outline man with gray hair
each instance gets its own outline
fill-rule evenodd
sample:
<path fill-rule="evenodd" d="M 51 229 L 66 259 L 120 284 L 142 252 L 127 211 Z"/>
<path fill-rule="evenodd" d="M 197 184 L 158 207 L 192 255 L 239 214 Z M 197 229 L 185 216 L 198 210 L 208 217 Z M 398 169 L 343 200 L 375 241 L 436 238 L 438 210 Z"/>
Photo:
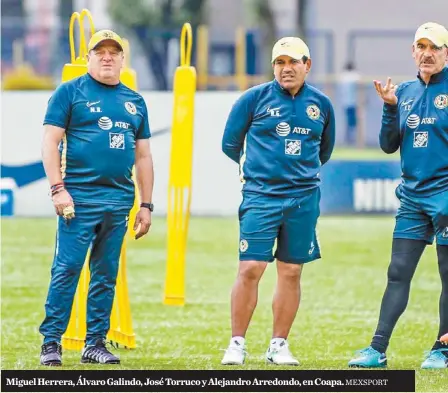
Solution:
<path fill-rule="evenodd" d="M 442 337 L 448 330 L 448 68 L 446 64 L 448 57 L 448 30 L 441 25 L 431 22 L 424 24 L 417 29 L 412 48 L 412 54 L 419 72 L 416 79 L 396 86 L 388 79 L 384 88 L 379 80 L 374 82 L 377 93 L 384 102 L 382 125 L 379 139 L 382 150 L 388 154 L 393 153 L 400 149 L 402 172 L 402 181 L 395 191 L 400 202 L 393 236 L 391 261 L 389 266 L 387 287 L 383 297 L 378 325 L 369 347 L 362 350 L 349 362 L 349 367 L 387 367 L 386 351 L 395 325 L 407 306 L 412 278 L 425 247 L 436 239 L 439 271 L 442 285 L 439 307 L 440 320 L 438 333 L 434 345 L 421 366 L 425 369 L 439 369 L 448 367 L 448 349 L 444 347 Z"/>

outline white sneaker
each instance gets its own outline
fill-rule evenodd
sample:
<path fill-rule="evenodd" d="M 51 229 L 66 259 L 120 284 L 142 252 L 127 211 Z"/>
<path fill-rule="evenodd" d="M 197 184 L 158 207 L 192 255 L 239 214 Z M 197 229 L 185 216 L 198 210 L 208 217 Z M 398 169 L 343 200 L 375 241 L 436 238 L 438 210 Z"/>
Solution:
<path fill-rule="evenodd" d="M 226 350 L 223 358 L 221 362 L 222 365 L 244 365 L 245 359 L 247 353 L 245 349 L 245 343 L 243 338 L 238 339 L 234 337 L 230 340 L 230 344 Z"/>
<path fill-rule="evenodd" d="M 294 358 L 289 349 L 288 343 L 287 343 L 286 339 L 279 338 L 275 339 L 272 339 L 269 347 L 266 353 L 266 360 L 273 364 L 279 365 L 283 365 L 298 366 L 300 362 L 295 358 Z"/>

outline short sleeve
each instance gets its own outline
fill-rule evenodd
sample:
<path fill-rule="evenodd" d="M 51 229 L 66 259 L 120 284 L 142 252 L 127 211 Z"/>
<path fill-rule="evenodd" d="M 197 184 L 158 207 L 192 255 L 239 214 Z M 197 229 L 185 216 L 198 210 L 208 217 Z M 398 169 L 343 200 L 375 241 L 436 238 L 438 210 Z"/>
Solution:
<path fill-rule="evenodd" d="M 69 84 L 65 83 L 59 86 L 53 93 L 48 102 L 47 109 L 44 120 L 43 125 L 47 124 L 52 125 L 66 129 L 68 126 L 70 118 L 72 101 L 71 90 Z"/>
<path fill-rule="evenodd" d="M 151 137 L 150 127 L 149 126 L 149 119 L 147 107 L 145 102 L 143 98 L 142 99 L 142 120 L 140 124 L 140 126 L 137 131 L 136 139 L 147 139 Z"/>

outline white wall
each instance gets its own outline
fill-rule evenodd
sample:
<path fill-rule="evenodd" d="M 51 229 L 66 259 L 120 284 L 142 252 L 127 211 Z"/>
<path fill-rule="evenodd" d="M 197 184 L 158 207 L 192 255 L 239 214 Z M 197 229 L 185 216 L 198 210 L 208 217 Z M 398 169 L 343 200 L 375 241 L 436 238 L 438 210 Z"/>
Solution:
<path fill-rule="evenodd" d="M 226 119 L 232 105 L 240 93 L 196 93 L 195 121 L 192 202 L 191 214 L 212 215 L 229 215 L 236 214 L 240 199 L 240 187 L 237 164 L 228 159 L 221 151 L 221 140 Z M 21 165 L 41 160 L 40 147 L 43 129 L 42 122 L 50 92 L 3 92 L 1 106 L 2 116 L 1 123 L 2 127 L 1 162 L 6 165 Z M 152 138 L 152 147 L 155 169 L 154 201 L 157 213 L 165 214 L 167 205 L 168 169 L 171 133 Z M 52 205 L 48 195 L 48 186 L 46 178 L 17 190 L 15 196 L 16 214 L 27 216 L 45 216 L 53 214 Z M 149 112 L 151 129 L 154 131 L 169 127 L 172 121 L 172 93 L 143 93 Z"/>
<path fill-rule="evenodd" d="M 236 216 L 241 197 L 237 164 L 226 157 L 221 150 L 222 135 L 228 114 L 239 93 L 225 92 L 199 92 L 196 97 L 194 135 L 192 202 L 191 213 L 195 215 L 215 215 Z M 42 174 L 41 159 L 41 144 L 43 129 L 42 124 L 50 92 L 4 92 L 2 96 L 1 109 L 2 114 L 1 123 L 2 128 L 1 161 L 2 166 L 17 167 L 22 170 L 21 181 L 22 187 L 15 189 L 15 214 L 21 216 L 51 216 L 55 214 L 48 193 L 48 184 L 45 178 L 37 179 Z M 400 161 L 363 162 L 353 165 L 353 161 L 342 161 L 333 159 L 321 170 L 322 189 L 321 210 L 322 214 L 390 213 L 396 210 L 396 200 L 394 190 L 401 174 Z M 172 110 L 173 100 L 172 93 L 152 93 L 142 93 L 149 110 L 150 123 L 153 134 L 151 142 L 154 161 L 155 181 L 153 200 L 156 207 L 155 215 L 165 215 L 167 210 L 167 199 L 171 138 L 171 132 L 164 133 L 158 130 L 169 130 L 172 120 Z M 2 193 L 0 203 L 7 212 L 9 192 Z M 40 170 L 32 172 L 27 165 L 37 163 Z M 5 178 L 7 174 L 2 172 L 2 188 L 7 190 Z M 23 185 L 27 175 L 33 183 Z"/>

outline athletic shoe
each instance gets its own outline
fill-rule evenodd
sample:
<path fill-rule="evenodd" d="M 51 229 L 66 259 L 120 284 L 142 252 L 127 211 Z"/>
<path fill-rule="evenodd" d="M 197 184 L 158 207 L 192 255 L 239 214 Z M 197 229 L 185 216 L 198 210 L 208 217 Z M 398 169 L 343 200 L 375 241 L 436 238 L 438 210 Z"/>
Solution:
<path fill-rule="evenodd" d="M 225 351 L 224 357 L 221 362 L 222 365 L 243 365 L 247 354 L 245 344 L 241 344 L 239 341 L 232 338 L 228 347 Z"/>
<path fill-rule="evenodd" d="M 436 350 L 431 350 L 427 355 L 421 366 L 422 369 L 441 369 L 448 368 L 448 357 L 445 355 L 448 355 L 448 349 L 438 349 Z"/>
<path fill-rule="evenodd" d="M 278 365 L 282 365 L 299 366 L 299 361 L 295 358 L 294 358 L 289 349 L 288 343 L 286 339 L 278 338 L 272 340 L 268 349 L 266 353 L 266 360 L 270 363 Z"/>
<path fill-rule="evenodd" d="M 41 348 L 40 361 L 41 365 L 48 366 L 62 366 L 62 348 L 60 344 L 56 342 L 48 342 L 50 343 L 43 344 Z"/>
<path fill-rule="evenodd" d="M 349 367 L 372 368 L 383 368 L 387 366 L 387 359 L 385 353 L 381 353 L 370 346 L 357 352 L 356 353 L 355 357 L 349 361 L 348 365 Z"/>
<path fill-rule="evenodd" d="M 94 345 L 86 345 L 82 351 L 81 363 L 87 363 L 110 364 L 120 364 L 120 359 L 114 355 L 106 348 L 106 344 L 104 340 L 98 339 Z"/>

